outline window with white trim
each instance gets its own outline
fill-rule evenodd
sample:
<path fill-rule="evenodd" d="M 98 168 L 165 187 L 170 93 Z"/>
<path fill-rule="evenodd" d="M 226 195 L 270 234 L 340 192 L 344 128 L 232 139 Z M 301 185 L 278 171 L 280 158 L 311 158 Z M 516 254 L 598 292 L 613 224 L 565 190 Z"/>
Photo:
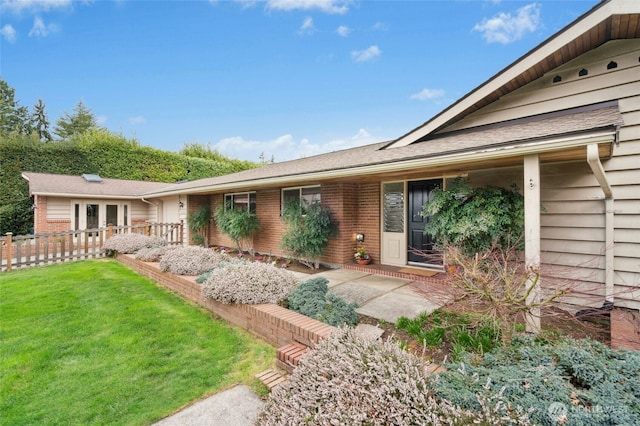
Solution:
<path fill-rule="evenodd" d="M 225 207 L 226 209 L 230 208 L 234 210 L 247 210 L 252 213 L 256 213 L 256 192 L 246 192 L 244 193 L 239 193 L 225 194 Z"/>
<path fill-rule="evenodd" d="M 281 212 L 283 211 L 285 207 L 291 202 L 299 202 L 302 208 L 304 209 L 305 205 L 315 204 L 321 202 L 321 189 L 319 185 L 311 186 L 288 188 L 282 189 Z"/>

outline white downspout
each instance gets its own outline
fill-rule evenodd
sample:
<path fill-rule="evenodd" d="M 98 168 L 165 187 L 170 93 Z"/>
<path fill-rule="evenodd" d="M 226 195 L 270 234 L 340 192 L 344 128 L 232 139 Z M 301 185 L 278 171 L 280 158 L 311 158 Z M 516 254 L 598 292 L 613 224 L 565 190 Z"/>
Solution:
<path fill-rule="evenodd" d="M 159 203 L 155 203 L 147 200 L 143 197 L 142 196 L 141 201 L 155 207 L 156 211 L 156 219 L 158 223 L 162 223 L 161 216 L 161 212 L 160 208 L 161 204 Z"/>
<path fill-rule="evenodd" d="M 612 189 L 607 179 L 604 169 L 600 160 L 598 148 L 598 144 L 589 144 L 587 147 L 587 161 L 592 171 L 605 195 L 605 273 L 605 302 L 613 303 L 614 299 L 614 205 L 614 201 Z"/>

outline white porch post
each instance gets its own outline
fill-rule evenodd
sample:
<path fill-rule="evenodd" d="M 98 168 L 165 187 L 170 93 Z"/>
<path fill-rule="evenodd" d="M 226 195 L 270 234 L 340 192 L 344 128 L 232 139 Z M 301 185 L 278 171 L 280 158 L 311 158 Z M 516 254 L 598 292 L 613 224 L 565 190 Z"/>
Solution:
<path fill-rule="evenodd" d="M 540 265 L 540 175 L 539 158 L 537 154 L 532 155 L 528 155 L 524 157 L 524 193 L 525 215 L 525 265 L 529 275 L 527 285 L 527 289 L 535 286 L 528 296 L 526 301 L 527 305 L 537 304 L 540 300 L 540 277 L 538 273 Z M 540 308 L 535 306 L 525 318 L 527 332 L 538 333 L 541 331 L 540 317 Z"/>

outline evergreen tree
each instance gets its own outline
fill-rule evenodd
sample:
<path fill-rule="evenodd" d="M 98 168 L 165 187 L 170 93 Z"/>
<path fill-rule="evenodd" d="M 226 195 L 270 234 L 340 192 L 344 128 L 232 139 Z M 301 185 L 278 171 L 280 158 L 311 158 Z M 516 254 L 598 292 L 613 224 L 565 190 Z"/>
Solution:
<path fill-rule="evenodd" d="M 53 139 L 49 131 L 49 121 L 48 121 L 45 109 L 45 105 L 41 98 L 39 99 L 37 104 L 34 105 L 33 122 L 33 126 L 38 136 L 39 140 L 46 142 L 50 142 Z"/>
<path fill-rule="evenodd" d="M 19 106 L 19 102 L 15 98 L 15 90 L 4 80 L 0 78 L 0 136 L 6 136 L 10 134 L 29 134 L 32 129 L 28 108 L 23 106 Z"/>
<path fill-rule="evenodd" d="M 72 114 L 65 112 L 63 117 L 58 119 L 54 133 L 62 139 L 68 139 L 75 135 L 84 133 L 88 130 L 95 129 L 98 127 L 95 117 L 90 109 L 86 107 L 82 101 L 79 101 L 74 109 Z"/>

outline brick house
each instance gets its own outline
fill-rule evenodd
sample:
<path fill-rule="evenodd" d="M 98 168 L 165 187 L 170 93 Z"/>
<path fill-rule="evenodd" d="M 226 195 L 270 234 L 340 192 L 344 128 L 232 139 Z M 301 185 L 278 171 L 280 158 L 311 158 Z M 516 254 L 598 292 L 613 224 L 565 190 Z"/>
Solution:
<path fill-rule="evenodd" d="M 630 309 L 636 341 L 640 342 L 637 312 L 640 308 L 640 2 L 631 0 L 605 0 L 429 120 L 394 140 L 266 166 L 233 174 L 149 189 L 138 200 L 161 203 L 172 211 L 183 205 L 189 213 L 206 204 L 215 209 L 226 201 L 255 211 L 262 227 L 253 240 L 253 248 L 260 253 L 282 254 L 280 242 L 284 227 L 279 213 L 287 200 L 301 199 L 320 202 L 331 210 L 339 225 L 339 234 L 332 240 L 321 261 L 336 265 L 352 263 L 357 234 L 364 235 L 364 243 L 377 264 L 442 268 L 442 261 L 413 256 L 412 248 L 431 250 L 433 241 L 422 233 L 425 219 L 419 213 L 434 187 L 445 186 L 452 177 L 466 176 L 473 185 L 518 186 L 525 198 L 525 257 L 528 264 L 563 268 L 568 271 L 578 290 L 572 302 L 584 306 L 601 306 L 604 301 L 615 301 L 615 307 Z M 212 221 L 209 244 L 230 245 L 234 244 L 219 232 Z"/>
<path fill-rule="evenodd" d="M 103 227 L 109 224 L 116 225 L 133 225 L 142 224 L 148 221 L 157 222 L 176 222 L 180 220 L 179 197 L 170 197 L 165 200 L 145 200 L 144 193 L 166 187 L 167 183 L 137 181 L 102 178 L 98 175 L 86 174 L 78 176 L 23 172 L 22 177 L 28 181 L 30 193 L 34 200 L 34 233 L 60 232 L 79 229 L 89 229 Z"/>

